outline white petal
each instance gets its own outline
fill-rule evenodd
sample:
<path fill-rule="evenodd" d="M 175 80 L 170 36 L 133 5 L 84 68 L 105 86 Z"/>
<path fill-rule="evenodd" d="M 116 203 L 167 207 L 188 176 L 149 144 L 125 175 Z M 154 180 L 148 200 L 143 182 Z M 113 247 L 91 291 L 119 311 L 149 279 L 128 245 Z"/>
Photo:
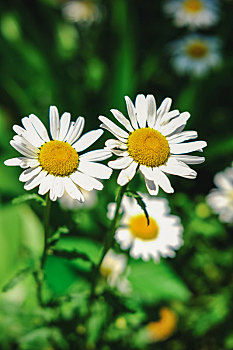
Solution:
<path fill-rule="evenodd" d="M 11 140 L 10 143 L 12 147 L 13 147 L 19 152 L 25 156 L 29 158 L 37 158 L 37 154 L 30 150 L 24 147 L 13 140 Z"/>
<path fill-rule="evenodd" d="M 117 150 L 111 149 L 111 152 L 115 155 L 122 157 L 127 157 L 129 155 L 128 151 L 124 150 L 126 151 L 121 150 Z"/>
<path fill-rule="evenodd" d="M 194 142 L 178 144 L 170 144 L 170 152 L 173 154 L 180 154 L 187 153 L 195 151 L 198 151 L 207 146 L 207 143 L 204 141 L 194 141 Z"/>
<path fill-rule="evenodd" d="M 128 96 L 125 96 L 125 99 L 127 107 L 128 114 L 131 121 L 131 123 L 134 129 L 138 129 L 138 126 L 137 121 L 135 108 L 131 100 Z"/>
<path fill-rule="evenodd" d="M 24 117 L 22 120 L 22 124 L 23 124 L 26 130 L 23 134 L 23 137 L 29 142 L 36 147 L 40 147 L 44 142 L 39 136 L 32 124 L 29 118 L 28 117 Z"/>
<path fill-rule="evenodd" d="M 26 130 L 20 126 L 16 125 L 13 126 L 13 130 L 14 130 L 16 134 L 21 135 L 19 136 L 23 135 Z"/>
<path fill-rule="evenodd" d="M 190 113 L 186 112 L 182 113 L 181 112 L 180 116 L 172 120 L 167 124 L 163 126 L 158 126 L 158 130 L 165 136 L 167 136 L 171 134 L 175 131 L 181 126 L 185 125 L 190 117 Z"/>
<path fill-rule="evenodd" d="M 157 116 L 156 111 L 156 103 L 155 99 L 153 95 L 147 95 L 146 99 L 147 101 L 148 116 L 147 120 L 148 126 L 152 128 L 154 127 Z"/>
<path fill-rule="evenodd" d="M 129 166 L 133 161 L 133 159 L 132 158 L 128 156 L 129 157 L 122 157 L 117 159 L 113 161 L 108 162 L 108 166 L 114 169 L 123 169 Z"/>
<path fill-rule="evenodd" d="M 49 114 L 50 118 L 50 131 L 51 135 L 54 140 L 58 140 L 59 132 L 59 114 L 56 106 L 50 106 L 50 110 Z"/>
<path fill-rule="evenodd" d="M 30 113 L 29 118 L 32 124 L 42 140 L 46 141 L 44 142 L 48 142 L 50 141 L 47 130 L 46 129 L 44 125 L 41 121 L 36 115 Z"/>
<path fill-rule="evenodd" d="M 76 185 L 73 182 L 70 178 L 66 177 L 65 180 L 65 189 L 68 194 L 71 198 L 79 200 L 80 202 L 84 202 L 84 198 L 83 195 Z"/>
<path fill-rule="evenodd" d="M 52 175 L 48 174 L 47 176 L 42 179 L 39 187 L 38 193 L 41 195 L 43 195 L 48 192 L 51 188 L 51 185 L 52 187 L 54 180 L 55 182 L 55 177 Z"/>
<path fill-rule="evenodd" d="M 95 130 L 93 130 L 88 132 L 82 136 L 79 140 L 72 145 L 74 149 L 76 149 L 77 152 L 80 152 L 84 150 L 90 146 L 103 134 L 103 130 L 99 129 Z"/>
<path fill-rule="evenodd" d="M 179 160 L 188 164 L 200 164 L 204 162 L 205 161 L 205 157 L 201 157 L 188 155 L 171 155 L 171 157 L 173 157 L 178 160 Z"/>
<path fill-rule="evenodd" d="M 58 140 L 62 141 L 65 139 L 65 135 L 66 136 L 70 125 L 70 121 L 71 117 L 70 113 L 65 112 L 61 117 L 60 122 L 59 133 Z"/>
<path fill-rule="evenodd" d="M 165 124 L 166 124 L 172 119 L 175 117 L 177 117 L 179 114 L 180 116 L 180 114 L 179 110 L 175 110 L 171 111 L 167 113 L 166 113 L 161 117 L 160 121 L 160 125 Z"/>
<path fill-rule="evenodd" d="M 30 190 L 34 188 L 40 184 L 42 179 L 47 175 L 47 172 L 43 170 L 39 173 L 39 174 L 25 183 L 24 188 L 26 190 Z"/>
<path fill-rule="evenodd" d="M 105 165 L 97 163 L 91 162 L 89 162 L 81 160 L 77 169 L 85 174 L 87 174 L 97 178 L 104 179 L 109 179 L 112 173 L 112 169 L 111 169 Z"/>
<path fill-rule="evenodd" d="M 161 118 L 164 114 L 169 112 L 172 102 L 172 99 L 170 98 L 165 98 L 161 104 L 157 111 L 157 114 L 159 118 L 160 120 Z"/>
<path fill-rule="evenodd" d="M 222 173 L 217 173 L 214 177 L 214 182 L 216 186 L 223 189 L 227 191 L 232 191 L 233 187 L 233 183 L 232 182 L 225 174 L 221 172 Z"/>
<path fill-rule="evenodd" d="M 80 155 L 80 160 L 91 161 L 99 161 L 107 159 L 111 157 L 112 155 L 111 151 L 110 151 L 103 149 L 98 149 L 100 150 L 96 150 L 88 152 L 84 154 Z"/>
<path fill-rule="evenodd" d="M 15 157 L 17 158 L 12 158 L 5 161 L 4 162 L 5 165 L 10 166 L 20 166 L 21 161 L 25 158 L 23 157 Z"/>
<path fill-rule="evenodd" d="M 154 175 L 154 179 L 155 183 L 156 183 L 167 193 L 173 193 L 174 191 L 174 189 L 172 187 L 168 178 L 163 172 L 158 169 L 160 168 L 155 168 L 153 169 Z"/>
<path fill-rule="evenodd" d="M 115 118 L 130 132 L 133 132 L 134 130 L 131 125 L 130 123 L 121 112 L 115 109 L 111 109 L 111 111 Z"/>
<path fill-rule="evenodd" d="M 51 189 L 53 189 L 54 194 L 57 199 L 57 197 L 59 198 L 63 196 L 64 192 L 64 186 L 65 178 L 61 177 L 55 177 L 55 179 L 53 185 Z M 51 195 L 51 192 L 50 193 Z"/>
<path fill-rule="evenodd" d="M 139 170 L 140 168 L 140 170 L 144 176 L 146 178 L 153 181 L 154 179 L 154 175 L 152 170 L 153 169 L 144 165 L 140 165 Z"/>
<path fill-rule="evenodd" d="M 94 189 L 101 190 L 102 190 L 103 186 L 103 184 L 99 181 L 86 174 L 81 173 L 78 171 L 77 171 L 70 176 L 70 177 L 72 180 L 74 182 L 80 187 L 87 191 L 90 191 Z"/>
<path fill-rule="evenodd" d="M 17 144 L 21 146 L 25 149 L 25 148 L 31 151 L 36 154 L 40 153 L 38 148 L 34 146 L 29 142 L 22 136 L 15 135 L 13 138 L 14 142 L 15 140 Z M 24 134 L 25 136 L 25 133 Z"/>
<path fill-rule="evenodd" d="M 159 167 L 160 170 L 167 173 L 180 176 L 185 178 L 189 178 L 192 179 L 196 178 L 197 174 L 194 170 L 188 167 L 180 165 L 179 166 L 173 165 L 163 165 Z"/>
<path fill-rule="evenodd" d="M 73 132 L 69 135 L 68 134 L 65 140 L 71 144 L 73 144 L 79 138 L 82 133 L 85 123 L 85 119 L 83 117 L 78 117 L 74 126 Z"/>
<path fill-rule="evenodd" d="M 22 161 L 20 163 L 20 167 L 22 168 L 35 167 L 40 165 L 40 164 L 37 159 L 33 158 L 34 159 L 30 158 L 22 158 Z"/>
<path fill-rule="evenodd" d="M 25 182 L 29 180 L 38 174 L 42 169 L 41 167 L 34 167 L 36 168 L 31 168 L 27 169 L 21 173 L 20 177 L 19 178 L 20 181 Z"/>
<path fill-rule="evenodd" d="M 121 171 L 117 179 L 117 183 L 121 186 L 123 186 L 129 182 L 134 176 L 135 175 L 138 164 L 134 162 L 133 162 L 125 169 L 121 170 Z"/>
<path fill-rule="evenodd" d="M 145 181 L 147 189 L 150 195 L 157 195 L 159 190 L 159 188 L 158 184 L 153 181 L 149 180 L 150 179 L 145 178 Z"/>
<path fill-rule="evenodd" d="M 114 148 L 127 149 L 127 145 L 119 140 L 113 139 L 108 139 L 105 143 L 106 147 L 111 149 Z"/>
<path fill-rule="evenodd" d="M 140 94 L 138 95 L 137 95 L 135 103 L 136 108 L 137 118 L 138 123 L 141 128 L 145 128 L 146 124 L 147 116 L 147 102 L 145 96 L 141 94 Z"/>
<path fill-rule="evenodd" d="M 185 132 L 178 133 L 171 136 L 167 137 L 168 142 L 172 144 L 173 143 L 180 143 L 186 141 L 190 139 L 194 139 L 197 138 L 198 135 L 196 131 L 183 131 Z"/>
<path fill-rule="evenodd" d="M 112 131 L 116 134 L 119 135 L 119 136 L 127 139 L 128 138 L 128 134 L 127 132 L 123 130 L 110 120 L 107 118 L 103 116 L 99 116 L 99 120 L 103 123 Z"/>
<path fill-rule="evenodd" d="M 104 124 L 100 124 L 100 127 L 104 129 L 105 129 L 111 133 L 121 141 L 121 142 L 126 143 L 127 141 L 127 139 L 122 137 L 115 133 L 112 129 L 108 127 Z"/>

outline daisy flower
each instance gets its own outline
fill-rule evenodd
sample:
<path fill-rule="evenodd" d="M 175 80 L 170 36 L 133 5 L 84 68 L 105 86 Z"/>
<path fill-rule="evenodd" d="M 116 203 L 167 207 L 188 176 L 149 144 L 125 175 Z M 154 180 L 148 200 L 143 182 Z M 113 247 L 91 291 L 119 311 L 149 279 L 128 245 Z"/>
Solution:
<path fill-rule="evenodd" d="M 148 261 L 151 258 L 156 262 L 160 260 L 160 256 L 165 257 L 175 257 L 175 252 L 174 251 L 182 246 L 183 242 L 182 235 L 183 229 L 178 217 L 169 214 L 170 210 L 166 199 L 158 198 L 152 198 L 143 194 L 143 199 L 146 205 L 149 216 L 149 225 L 147 225 L 147 220 L 144 213 L 139 205 L 131 198 L 125 196 L 122 201 L 123 214 L 121 219 L 119 228 L 115 231 L 115 238 L 123 250 L 130 249 L 130 254 L 132 257 L 137 259 L 141 257 L 144 261 Z M 112 220 L 113 213 L 117 204 L 111 202 L 108 207 L 108 217 Z"/>
<path fill-rule="evenodd" d="M 200 35 L 196 34 L 192 34 L 187 36 L 180 40 L 176 41 L 170 45 L 170 49 L 172 57 L 171 63 L 176 71 L 181 74 L 190 74 L 196 76 L 202 76 L 208 72 L 212 68 L 218 67 L 221 63 L 220 42 L 217 38 Z"/>
<path fill-rule="evenodd" d="M 148 333 L 148 337 L 151 342 L 163 341 L 170 337 L 174 332 L 176 328 L 177 324 L 178 321 L 177 316 L 174 311 L 169 308 L 165 307 L 164 307 L 160 309 L 159 314 L 160 318 L 158 321 L 154 322 L 150 322 L 146 327 Z"/>
<path fill-rule="evenodd" d="M 127 258 L 125 255 L 121 254 L 117 254 L 111 249 L 110 249 L 105 256 L 100 267 L 100 272 L 102 276 L 106 279 L 108 284 L 112 287 L 116 287 L 121 293 L 125 293 L 129 292 L 130 288 L 129 286 L 129 282 L 123 274 L 125 272 L 127 263 Z"/>
<path fill-rule="evenodd" d="M 118 184 L 122 186 L 128 183 L 134 176 L 138 168 L 145 178 L 146 185 L 148 190 L 151 195 L 157 195 L 159 186 L 167 193 L 173 193 L 174 191 L 168 178 L 165 173 L 177 175 L 194 180 L 197 174 L 186 164 L 198 164 L 204 162 L 204 157 L 191 156 L 184 154 L 194 151 L 201 151 L 207 144 L 203 141 L 199 141 L 183 143 L 183 142 L 197 137 L 197 131 L 183 131 L 186 123 L 190 116 L 188 112 L 181 113 L 177 110 L 170 111 L 171 101 L 170 97 L 165 99 L 157 111 L 155 99 L 152 95 L 145 96 L 141 94 L 136 97 L 135 107 L 130 99 L 126 96 L 127 107 L 130 120 L 126 119 L 122 113 L 115 109 L 111 110 L 114 116 L 124 127 L 127 131 L 124 130 L 102 115 L 99 118 L 102 122 L 101 126 L 111 132 L 118 139 L 110 139 L 105 142 L 106 150 L 110 150 L 120 158 L 108 163 L 109 166 L 114 169 L 121 169 L 117 180 Z"/>
<path fill-rule="evenodd" d="M 214 182 L 217 188 L 212 190 L 207 197 L 207 202 L 212 209 L 215 213 L 219 214 L 220 220 L 227 223 L 233 223 L 233 166 L 226 169 L 222 172 L 217 173 L 214 177 Z"/>
<path fill-rule="evenodd" d="M 25 190 L 30 190 L 38 186 L 40 196 L 50 191 L 50 198 L 53 202 L 58 198 L 62 197 L 65 190 L 70 197 L 84 203 L 84 197 L 81 188 L 85 190 L 90 191 L 94 189 L 101 190 L 103 187 L 102 183 L 96 179 L 108 179 L 111 175 L 112 170 L 106 166 L 96 162 L 109 158 L 112 154 L 107 150 L 95 150 L 80 155 L 81 152 L 93 144 L 104 132 L 100 129 L 90 131 L 80 137 L 84 127 L 84 118 L 79 116 L 75 122 L 71 121 L 71 117 L 70 113 L 64 113 L 59 120 L 58 109 L 54 106 L 50 106 L 50 129 L 52 140 L 49 137 L 45 127 L 38 117 L 32 114 L 22 119 L 23 127 L 14 124 L 13 129 L 16 133 L 10 143 L 22 156 L 10 159 L 5 161 L 5 165 L 14 166 L 19 166 L 24 169 L 19 178 L 20 181 L 25 182 L 24 186 Z"/>
<path fill-rule="evenodd" d="M 100 11 L 96 4 L 92 1 L 80 0 L 72 0 L 74 1 L 69 1 L 63 6 L 62 11 L 64 16 L 68 21 L 75 22 L 79 22 L 87 24 L 91 24 L 94 22 L 99 20 L 100 16 Z"/>
<path fill-rule="evenodd" d="M 215 0 L 172 0 L 165 3 L 164 10 L 167 14 L 173 16 L 175 25 L 179 27 L 184 26 L 189 26 L 191 29 L 209 27 L 215 25 L 219 18 L 219 1 Z"/>
<path fill-rule="evenodd" d="M 62 208 L 71 210 L 75 210 L 81 208 L 90 208 L 94 206 L 96 202 L 97 198 L 97 195 L 96 190 L 88 191 L 85 190 L 81 188 L 81 192 L 82 192 L 85 198 L 85 202 L 83 203 L 82 203 L 79 201 L 70 197 L 68 193 L 65 190 L 63 195 L 60 199 L 59 197 L 59 202 Z"/>

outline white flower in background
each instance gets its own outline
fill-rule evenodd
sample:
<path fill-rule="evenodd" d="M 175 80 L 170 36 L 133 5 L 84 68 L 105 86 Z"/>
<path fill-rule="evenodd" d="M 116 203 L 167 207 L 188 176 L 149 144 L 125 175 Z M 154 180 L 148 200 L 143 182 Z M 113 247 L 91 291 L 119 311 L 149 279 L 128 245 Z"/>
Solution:
<path fill-rule="evenodd" d="M 191 29 L 209 27 L 215 25 L 219 18 L 219 1 L 215 0 L 173 0 L 165 2 L 164 9 L 166 13 L 174 18 L 174 22 L 176 26 L 189 26 Z"/>
<path fill-rule="evenodd" d="M 103 149 L 91 151 L 81 155 L 79 153 L 86 149 L 94 143 L 104 132 L 100 129 L 90 131 L 80 137 L 84 127 L 84 118 L 79 116 L 75 122 L 71 121 L 71 117 L 70 113 L 64 113 L 59 120 L 58 109 L 54 106 L 50 106 L 50 128 L 52 139 L 51 141 L 45 127 L 38 117 L 32 114 L 22 119 L 23 127 L 14 124 L 13 130 L 17 133 L 9 143 L 24 156 L 6 160 L 4 165 L 15 166 L 19 166 L 25 169 L 20 175 L 19 180 L 25 182 L 24 189 L 29 191 L 39 185 L 39 194 L 42 195 L 50 191 L 50 199 L 54 201 L 58 198 L 62 197 L 65 191 L 73 199 L 84 202 L 84 197 L 81 189 L 88 191 L 95 189 L 100 190 L 103 188 L 102 183 L 96 179 L 108 179 L 111 175 L 112 170 L 106 166 L 97 162 L 111 157 L 111 152 Z"/>
<path fill-rule="evenodd" d="M 209 37 L 201 35 L 195 34 L 187 36 L 180 40 L 176 41 L 170 45 L 170 49 L 172 58 L 171 62 L 174 68 L 178 73 L 183 74 L 190 74 L 196 76 L 202 76 L 206 74 L 210 69 L 220 66 L 222 59 L 220 51 L 221 42 L 217 38 L 213 37 Z"/>
<path fill-rule="evenodd" d="M 130 290 L 129 282 L 124 274 L 126 270 L 127 262 L 127 258 L 125 255 L 121 254 L 117 254 L 111 249 L 110 249 L 105 256 L 101 265 L 100 270 L 101 275 L 106 279 L 108 284 L 112 287 L 116 287 L 121 293 L 128 293 Z"/>
<path fill-rule="evenodd" d="M 90 208 L 94 206 L 96 202 L 97 198 L 97 195 L 96 190 L 88 191 L 85 190 L 81 188 L 81 190 L 84 196 L 85 200 L 84 204 L 79 201 L 70 197 L 68 193 L 65 190 L 63 195 L 60 199 L 59 197 L 59 202 L 62 208 L 66 209 L 73 210 L 81 208 Z"/>
<path fill-rule="evenodd" d="M 81 22 L 86 24 L 90 24 L 99 20 L 100 16 L 100 11 L 98 7 L 93 1 L 79 0 L 72 0 L 74 1 L 69 1 L 64 4 L 62 8 L 62 11 L 64 16 L 68 21 L 75 22 Z"/>
<path fill-rule="evenodd" d="M 119 140 L 113 139 L 106 140 L 106 150 L 110 150 L 116 155 L 120 157 L 117 160 L 111 161 L 107 164 L 114 169 L 121 169 L 117 180 L 118 184 L 122 186 L 128 183 L 134 176 L 138 168 L 144 176 L 147 188 L 151 195 L 157 195 L 159 186 L 167 193 L 173 193 L 174 191 L 168 178 L 165 173 L 177 175 L 187 178 L 192 179 L 196 177 L 197 173 L 186 164 L 197 164 L 201 163 L 206 159 L 203 157 L 192 156 L 184 154 L 196 151 L 201 151 L 207 144 L 203 141 L 199 141 L 183 143 L 183 142 L 197 137 L 197 131 L 183 131 L 190 114 L 186 112 L 180 114 L 178 110 L 170 111 L 172 99 L 166 98 L 157 110 L 154 97 L 150 95 L 145 96 L 141 94 L 136 97 L 135 108 L 129 97 L 125 96 L 130 120 L 126 119 L 122 113 L 117 110 L 113 109 L 111 111 L 116 119 L 125 127 L 126 131 L 119 127 L 107 118 L 103 116 L 98 117 L 102 122 L 101 126 L 111 132 Z"/>
<path fill-rule="evenodd" d="M 226 169 L 222 172 L 217 173 L 214 177 L 214 182 L 217 187 L 216 189 L 211 190 L 210 194 L 207 197 L 207 202 L 212 209 L 215 213 L 219 214 L 220 220 L 227 223 L 233 223 L 233 166 Z"/>
<path fill-rule="evenodd" d="M 147 226 L 147 220 L 144 213 L 141 208 L 134 199 L 126 197 L 123 198 L 122 203 L 123 215 L 120 222 L 120 225 L 115 234 L 115 238 L 123 250 L 130 249 L 130 255 L 136 259 L 141 258 L 146 261 L 151 258 L 156 262 L 160 260 L 160 256 L 165 257 L 175 257 L 175 252 L 174 251 L 181 247 L 183 243 L 182 235 L 183 229 L 178 217 L 169 214 L 170 210 L 166 199 L 158 198 L 152 198 L 143 194 L 143 199 L 146 205 L 149 216 L 150 223 Z M 108 209 L 108 215 L 111 220 L 116 204 L 114 203 L 110 203 Z"/>

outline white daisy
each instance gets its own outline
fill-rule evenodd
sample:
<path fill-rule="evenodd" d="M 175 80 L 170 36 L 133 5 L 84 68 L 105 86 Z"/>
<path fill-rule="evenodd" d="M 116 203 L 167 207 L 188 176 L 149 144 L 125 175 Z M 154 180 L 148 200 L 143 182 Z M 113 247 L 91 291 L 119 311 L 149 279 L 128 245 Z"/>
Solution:
<path fill-rule="evenodd" d="M 182 235 L 183 229 L 178 217 L 169 214 L 170 210 L 166 199 L 158 198 L 152 198 L 143 194 L 143 199 L 146 205 L 149 216 L 150 223 L 147 226 L 147 220 L 143 211 L 133 198 L 123 197 L 122 203 L 123 215 L 120 222 L 120 225 L 115 234 L 115 238 L 123 250 L 130 249 L 130 255 L 136 259 L 141 258 L 146 261 L 151 258 L 155 261 L 160 261 L 160 256 L 165 257 L 174 257 L 175 253 L 174 250 L 178 249 L 183 244 Z M 112 218 L 112 213 L 116 206 L 116 203 L 110 203 L 108 214 L 109 218 Z"/>
<path fill-rule="evenodd" d="M 207 144 L 203 141 L 199 141 L 183 143 L 183 142 L 197 137 L 197 131 L 183 131 L 186 123 L 190 116 L 188 112 L 181 113 L 177 110 L 170 111 L 171 101 L 170 97 L 165 99 L 157 111 L 155 99 L 152 95 L 138 95 L 136 99 L 135 107 L 130 99 L 126 96 L 127 107 L 130 120 L 126 119 L 122 113 L 115 109 L 111 110 L 115 118 L 124 126 L 127 131 L 120 128 L 107 118 L 103 116 L 98 117 L 102 122 L 101 126 L 111 132 L 119 140 L 113 139 L 106 140 L 106 150 L 110 150 L 116 155 L 120 157 L 117 160 L 111 161 L 107 164 L 114 169 L 121 169 L 117 180 L 118 184 L 122 186 L 128 183 L 134 176 L 138 168 L 144 176 L 147 188 L 151 195 L 157 195 L 159 186 L 167 193 L 173 193 L 174 191 L 168 178 L 165 173 L 177 175 L 194 180 L 197 174 L 186 164 L 198 164 L 204 162 L 204 157 L 191 156 L 184 154 L 194 151 L 201 151 Z"/>
<path fill-rule="evenodd" d="M 94 22 L 98 21 L 100 17 L 100 11 L 96 4 L 92 1 L 84 0 L 73 0 L 66 3 L 65 3 L 62 9 L 63 14 L 65 18 L 69 21 L 74 22 L 79 22 L 87 24 L 91 24 Z"/>
<path fill-rule="evenodd" d="M 178 73 L 183 74 L 189 74 L 197 76 L 201 76 L 207 73 L 211 69 L 220 66 L 222 60 L 220 50 L 221 43 L 218 39 L 214 37 L 210 37 L 196 34 L 192 34 L 187 36 L 180 40 L 176 41 L 170 45 L 170 49 L 172 58 L 171 62 L 174 68 Z"/>
<path fill-rule="evenodd" d="M 100 272 L 102 276 L 106 279 L 108 283 L 111 287 L 115 287 L 122 293 L 126 293 L 130 291 L 129 282 L 124 274 L 124 273 L 126 269 L 127 262 L 127 258 L 125 255 L 121 254 L 117 254 L 111 249 L 110 249 L 105 256 L 102 263 L 100 267 Z"/>
<path fill-rule="evenodd" d="M 19 178 L 20 181 L 25 182 L 24 189 L 29 191 L 39 185 L 39 190 L 38 192 L 41 196 L 50 191 L 50 199 L 54 201 L 58 198 L 62 197 L 65 190 L 70 197 L 84 203 L 84 197 L 81 188 L 90 191 L 94 189 L 101 190 L 103 187 L 102 183 L 96 179 L 108 179 L 111 175 L 112 170 L 106 166 L 95 162 L 110 158 L 111 152 L 107 150 L 96 150 L 80 155 L 81 152 L 93 144 L 104 132 L 100 129 L 90 131 L 80 137 L 84 127 L 84 118 L 79 116 L 75 122 L 71 121 L 71 117 L 70 113 L 64 113 L 59 120 L 58 109 L 54 106 L 50 106 L 50 129 L 52 140 L 49 137 L 45 127 L 38 117 L 32 114 L 22 119 L 23 127 L 14 124 L 13 129 L 17 134 L 9 143 L 24 156 L 6 160 L 4 165 L 15 166 L 19 166 L 24 169 Z"/>
<path fill-rule="evenodd" d="M 207 202 L 212 209 L 215 213 L 219 214 L 220 220 L 229 223 L 233 223 L 233 167 L 231 167 L 226 169 L 222 172 L 217 173 L 214 177 L 214 182 L 218 189 L 213 189 L 207 197 Z"/>
<path fill-rule="evenodd" d="M 79 201 L 70 197 L 68 193 L 65 190 L 63 195 L 60 199 L 59 197 L 59 202 L 62 208 L 66 209 L 73 210 L 80 208 L 90 208 L 94 206 L 96 202 L 97 198 L 97 195 L 96 190 L 88 191 L 85 190 L 81 188 L 81 190 L 85 198 L 85 202 L 83 203 L 82 203 Z"/>
<path fill-rule="evenodd" d="M 174 18 L 174 22 L 176 26 L 188 26 L 192 29 L 196 28 L 209 27 L 216 24 L 219 18 L 219 1 L 215 0 L 172 0 L 166 2 L 164 6 L 164 10 L 167 14 L 172 16 Z"/>

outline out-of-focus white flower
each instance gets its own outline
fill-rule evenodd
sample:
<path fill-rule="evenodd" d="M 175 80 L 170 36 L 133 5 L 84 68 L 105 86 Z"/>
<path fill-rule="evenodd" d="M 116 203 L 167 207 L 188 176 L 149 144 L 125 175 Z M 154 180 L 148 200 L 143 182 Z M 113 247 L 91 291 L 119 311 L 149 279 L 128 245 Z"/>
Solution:
<path fill-rule="evenodd" d="M 106 279 L 108 283 L 111 287 L 115 287 L 122 293 L 127 293 L 130 291 L 130 287 L 129 282 L 124 274 L 124 273 L 126 269 L 127 261 L 127 257 L 123 254 L 117 254 L 111 249 L 110 249 L 105 256 L 101 265 L 100 270 L 101 275 Z"/>
<path fill-rule="evenodd" d="M 184 74 L 188 74 L 196 76 L 202 76 L 206 74 L 210 69 L 220 66 L 222 59 L 220 49 L 221 43 L 218 38 L 213 37 L 209 37 L 201 35 L 195 34 L 187 36 L 180 40 L 176 41 L 170 45 L 171 56 L 171 62 L 173 66 L 177 73 Z"/>
<path fill-rule="evenodd" d="M 138 169 L 144 177 L 148 191 L 151 195 L 157 195 L 160 186 L 166 193 L 173 193 L 174 191 L 166 174 L 172 174 L 191 179 L 196 178 L 197 173 L 186 164 L 201 164 L 206 159 L 203 157 L 191 156 L 187 154 L 196 151 L 201 151 L 207 145 L 205 141 L 184 142 L 190 140 L 197 138 L 197 131 L 183 131 L 190 116 L 188 112 L 181 113 L 177 110 L 170 111 L 172 100 L 166 97 L 158 109 L 156 107 L 156 102 L 153 95 L 145 96 L 141 94 L 136 96 L 135 107 L 129 97 L 125 96 L 128 112 L 129 120 L 119 111 L 115 109 L 110 110 L 114 116 L 122 125 L 126 131 L 119 127 L 109 119 L 103 116 L 98 116 L 102 123 L 101 127 L 111 132 L 118 139 L 110 139 L 105 142 L 106 150 L 109 150 L 119 158 L 108 163 L 108 167 L 121 170 L 118 177 L 117 181 L 119 185 L 123 186 L 129 182 L 135 175 Z"/>
<path fill-rule="evenodd" d="M 130 255 L 137 259 L 141 257 L 143 260 L 147 261 L 151 258 L 156 262 L 160 260 L 160 256 L 165 257 L 175 257 L 175 251 L 183 244 L 182 234 L 183 228 L 178 217 L 169 214 L 170 210 L 166 199 L 154 198 L 143 194 L 143 199 L 146 205 L 150 221 L 149 225 L 147 225 L 147 221 L 144 213 L 134 199 L 126 197 L 123 198 L 122 203 L 123 214 L 120 223 L 120 225 L 115 234 L 115 238 L 123 250 L 130 249 Z M 111 219 L 113 215 L 116 204 L 111 202 L 108 207 L 108 217 Z"/>
<path fill-rule="evenodd" d="M 218 21 L 219 17 L 219 0 L 172 0 L 166 2 L 164 6 L 164 10 L 167 14 L 172 16 L 174 18 L 174 22 L 176 26 L 188 26 L 192 29 L 196 28 L 209 27 L 213 25 Z"/>
<path fill-rule="evenodd" d="M 218 214 L 221 221 L 228 223 L 233 223 L 233 167 L 229 167 L 231 168 L 227 168 L 222 172 L 217 173 L 214 177 L 214 182 L 217 187 L 216 189 L 212 189 L 207 198 L 207 202 L 214 212 Z"/>
<path fill-rule="evenodd" d="M 24 156 L 6 160 L 4 163 L 9 166 L 19 166 L 24 169 L 19 178 L 20 181 L 25 182 L 24 189 L 29 190 L 39 186 L 38 194 L 43 195 L 48 192 L 50 193 L 50 199 L 54 201 L 63 196 L 65 190 L 71 198 L 84 203 L 84 197 L 81 189 L 88 191 L 95 189 L 100 190 L 103 188 L 103 184 L 95 178 L 107 179 L 111 176 L 112 170 L 106 166 L 97 162 L 111 157 L 111 152 L 103 149 L 91 151 L 80 155 L 81 152 L 93 144 L 104 132 L 100 129 L 90 131 L 81 136 L 84 126 L 84 117 L 77 118 L 76 122 L 71 121 L 71 117 L 70 113 L 64 113 L 59 119 L 59 114 L 56 106 L 50 106 L 50 129 L 52 140 L 49 139 L 48 133 L 45 127 L 38 117 L 32 114 L 22 119 L 23 127 L 14 124 L 13 130 L 17 133 L 10 142 L 11 146 Z"/>
<path fill-rule="evenodd" d="M 95 190 L 89 191 L 87 191 L 83 189 L 81 189 L 82 192 L 85 198 L 85 202 L 83 203 L 79 202 L 79 201 L 74 199 L 70 197 L 66 190 L 61 198 L 59 198 L 59 201 L 61 205 L 64 209 L 74 210 L 80 208 L 90 208 L 94 206 L 96 202 L 97 198 L 97 194 Z"/>
<path fill-rule="evenodd" d="M 101 16 L 100 10 L 97 5 L 93 1 L 83 0 L 73 0 L 67 2 L 63 5 L 62 10 L 64 16 L 68 21 L 75 22 L 79 22 L 87 24 L 91 24 L 99 20 Z"/>

